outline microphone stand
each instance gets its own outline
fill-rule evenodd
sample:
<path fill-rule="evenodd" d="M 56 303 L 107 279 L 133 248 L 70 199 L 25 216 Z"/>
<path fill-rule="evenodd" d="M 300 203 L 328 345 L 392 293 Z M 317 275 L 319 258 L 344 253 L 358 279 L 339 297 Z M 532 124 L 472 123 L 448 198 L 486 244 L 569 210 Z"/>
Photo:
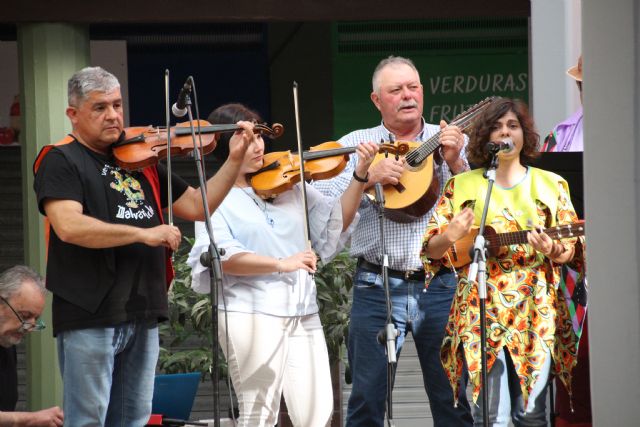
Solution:
<path fill-rule="evenodd" d="M 209 269 L 210 281 L 211 321 L 212 363 L 210 369 L 213 391 L 213 409 L 214 427 L 220 427 L 220 412 L 219 403 L 220 399 L 219 386 L 219 368 L 218 364 L 219 352 L 217 341 L 218 321 L 218 291 L 222 286 L 222 270 L 220 256 L 224 252 L 218 250 L 213 237 L 213 230 L 211 222 L 211 216 L 208 205 L 206 191 L 206 182 L 202 156 L 199 148 L 196 143 L 196 136 L 193 124 L 193 119 L 190 96 L 186 95 L 186 105 L 194 146 L 193 154 L 196 165 L 205 217 L 205 226 L 209 239 L 209 247 L 208 252 L 202 254 L 200 258 L 201 264 Z"/>
<path fill-rule="evenodd" d="M 469 267 L 468 280 L 470 285 L 477 279 L 478 294 L 480 301 L 480 311 L 481 349 L 481 379 L 482 383 L 483 415 L 483 426 L 489 427 L 488 412 L 487 366 L 486 309 L 487 288 L 486 285 L 486 262 L 487 254 L 485 236 L 484 238 L 485 225 L 491 194 L 496 175 L 496 169 L 498 165 L 497 150 L 490 151 L 491 159 L 490 165 L 484 175 L 488 181 L 487 191 L 480 223 L 479 231 L 474 240 L 473 251 L 473 261 Z"/>
<path fill-rule="evenodd" d="M 392 320 L 392 307 L 389 288 L 388 267 L 388 255 L 386 251 L 384 225 L 384 195 L 381 183 L 375 183 L 376 204 L 378 209 L 378 213 L 381 247 L 381 255 L 382 259 L 381 268 L 381 272 L 383 280 L 383 287 L 385 295 L 387 317 L 385 327 L 378 334 L 378 341 L 381 345 L 386 346 L 387 362 L 387 397 L 386 401 L 387 409 L 387 418 L 388 426 L 392 427 L 395 425 L 393 421 L 393 398 L 392 396 L 395 373 L 395 366 L 397 362 L 395 342 L 398 332 Z"/>

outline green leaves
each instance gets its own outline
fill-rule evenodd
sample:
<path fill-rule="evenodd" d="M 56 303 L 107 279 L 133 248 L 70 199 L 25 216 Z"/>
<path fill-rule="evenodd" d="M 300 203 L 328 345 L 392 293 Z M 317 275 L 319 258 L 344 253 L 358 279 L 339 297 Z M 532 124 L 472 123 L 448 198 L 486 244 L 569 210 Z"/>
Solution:
<path fill-rule="evenodd" d="M 169 295 L 169 321 L 160 324 L 159 329 L 161 347 L 157 370 L 162 373 L 176 373 L 195 372 L 208 373 L 212 364 L 211 309 L 209 294 L 199 294 L 191 289 L 191 269 L 186 262 L 194 239 L 185 237 L 186 243 L 175 254 L 174 261 L 175 277 Z M 226 376 L 226 362 L 220 350 L 219 355 L 220 377 Z"/>
<path fill-rule="evenodd" d="M 352 288 L 356 262 L 345 250 L 339 254 L 329 263 L 320 265 L 314 277 L 317 285 L 317 296 L 321 321 L 323 326 L 330 360 L 331 363 L 343 359 L 343 345 L 348 332 L 351 303 L 349 296 Z"/>

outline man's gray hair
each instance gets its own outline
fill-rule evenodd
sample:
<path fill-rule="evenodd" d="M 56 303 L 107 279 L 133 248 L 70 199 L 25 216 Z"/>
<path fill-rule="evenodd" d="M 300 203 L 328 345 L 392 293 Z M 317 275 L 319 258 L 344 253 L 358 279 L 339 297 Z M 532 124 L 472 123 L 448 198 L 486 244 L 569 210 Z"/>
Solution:
<path fill-rule="evenodd" d="M 0 296 L 8 299 L 21 289 L 24 282 L 33 282 L 44 296 L 47 292 L 42 279 L 40 275 L 30 268 L 23 265 L 18 265 L 5 270 L 0 276 Z"/>
<path fill-rule="evenodd" d="M 85 67 L 74 74 L 68 81 L 68 103 L 70 106 L 77 107 L 87 98 L 89 93 L 93 91 L 108 93 L 116 89 L 120 88 L 120 84 L 118 80 L 114 75 L 100 67 Z"/>
<path fill-rule="evenodd" d="M 372 78 L 372 88 L 373 92 L 379 94 L 380 87 L 379 82 L 379 77 L 380 73 L 385 67 L 389 66 L 406 65 L 410 67 L 419 75 L 419 73 L 412 60 L 404 57 L 396 56 L 389 56 L 379 62 L 374 71 Z"/>

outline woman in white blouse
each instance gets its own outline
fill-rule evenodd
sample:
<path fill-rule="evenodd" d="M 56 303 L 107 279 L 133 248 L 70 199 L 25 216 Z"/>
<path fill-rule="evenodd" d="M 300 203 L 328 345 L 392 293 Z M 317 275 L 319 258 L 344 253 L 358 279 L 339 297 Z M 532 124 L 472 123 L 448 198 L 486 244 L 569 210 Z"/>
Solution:
<path fill-rule="evenodd" d="M 316 253 L 324 262 L 339 252 L 354 226 L 369 167 L 377 151 L 377 144 L 367 142 L 357 147 L 358 163 L 351 184 L 338 200 L 327 199 L 311 186 L 306 186 L 312 250 L 308 249 L 305 240 L 301 183 L 269 201 L 257 197 L 246 176 L 263 167 L 264 143 L 260 135 L 256 135 L 246 153 L 235 185 L 212 217 L 213 232 L 216 245 L 225 252 L 221 257 L 223 273 L 222 287 L 219 291 L 219 325 L 218 338 L 225 353 L 239 404 L 239 426 L 273 426 L 277 420 L 280 398 L 283 393 L 293 425 L 304 427 L 327 426 L 334 408 L 327 350 L 316 301 L 316 289 L 312 274 L 316 269 Z M 188 261 L 192 268 L 192 287 L 199 292 L 209 292 L 209 273 L 199 262 L 200 255 L 208 250 L 209 242 L 203 223 L 196 223 L 196 240 Z M 261 121 L 256 113 L 239 104 L 229 104 L 218 108 L 208 118 L 211 123 L 234 123 L 238 121 Z M 223 136 L 218 144 L 218 151 L 227 145 Z M 242 138 L 242 133 L 237 133 L 225 139 Z"/>

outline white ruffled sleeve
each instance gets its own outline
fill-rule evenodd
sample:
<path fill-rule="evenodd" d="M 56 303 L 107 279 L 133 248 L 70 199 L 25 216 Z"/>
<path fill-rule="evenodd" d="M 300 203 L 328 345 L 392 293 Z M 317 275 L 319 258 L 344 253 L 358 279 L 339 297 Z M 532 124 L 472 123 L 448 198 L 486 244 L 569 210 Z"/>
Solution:
<path fill-rule="evenodd" d="M 209 245 L 209 239 L 204 222 L 198 220 L 195 224 L 195 237 L 196 239 L 187 259 L 187 263 L 191 268 L 191 286 L 197 293 L 210 293 L 210 277 L 208 269 L 200 263 L 200 258 L 201 254 L 208 251 Z M 224 249 L 224 255 L 220 256 L 221 261 L 225 261 L 239 253 L 254 253 L 245 247 L 237 240 L 233 236 L 222 214 L 217 211 L 212 215 L 211 220 L 213 228 L 213 234 L 216 240 L 216 244 L 219 250 Z"/>
<path fill-rule="evenodd" d="M 354 219 L 345 232 L 342 231 L 343 226 L 342 209 L 340 198 L 330 198 L 322 195 L 318 190 L 307 184 L 307 194 L 309 213 L 310 231 L 313 248 L 320 257 L 324 263 L 329 261 L 342 250 L 348 241 L 359 220 L 359 215 L 357 212 Z"/>

